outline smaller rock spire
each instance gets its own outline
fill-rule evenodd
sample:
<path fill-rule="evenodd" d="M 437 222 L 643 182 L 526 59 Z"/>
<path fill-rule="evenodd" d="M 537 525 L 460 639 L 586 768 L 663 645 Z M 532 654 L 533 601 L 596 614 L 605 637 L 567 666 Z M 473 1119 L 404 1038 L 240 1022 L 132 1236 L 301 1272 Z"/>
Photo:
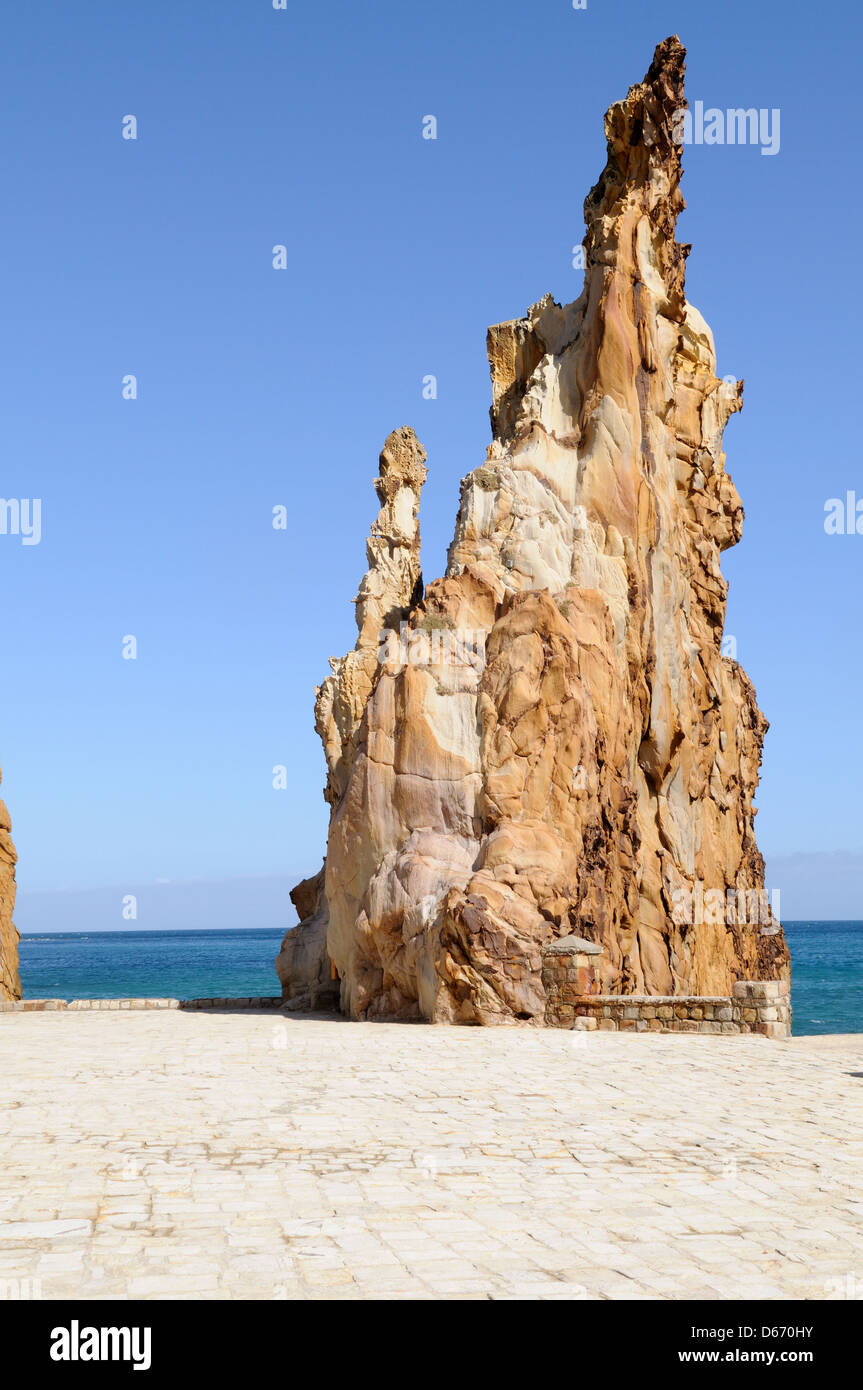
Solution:
<path fill-rule="evenodd" d="M 11 837 L 11 822 L 5 803 L 0 799 L 0 1000 L 12 1000 L 21 998 L 21 988 L 18 970 L 18 933 L 12 921 L 16 893 L 15 870 L 17 855 Z"/>

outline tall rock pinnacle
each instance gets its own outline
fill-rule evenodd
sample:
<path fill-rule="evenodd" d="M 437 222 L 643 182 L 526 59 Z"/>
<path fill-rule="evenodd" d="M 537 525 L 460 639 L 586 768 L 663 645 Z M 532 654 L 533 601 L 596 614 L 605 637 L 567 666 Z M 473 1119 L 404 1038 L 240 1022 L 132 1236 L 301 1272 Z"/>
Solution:
<path fill-rule="evenodd" d="M 358 597 L 359 642 L 319 691 L 316 714 L 327 757 L 331 829 L 313 920 L 340 982 L 341 1007 L 354 1018 L 415 1018 L 464 1023 L 542 1022 L 541 949 L 572 932 L 602 944 L 602 986 L 611 993 L 728 994 L 734 980 L 787 977 L 789 957 L 779 923 L 750 912 L 764 885 L 764 865 L 755 843 L 753 803 L 766 724 L 744 670 L 721 653 L 727 586 L 720 569 L 721 551 L 739 541 L 744 514 L 721 450 L 724 425 L 741 404 L 742 384 L 717 379 L 712 332 L 684 295 L 686 247 L 675 241 L 682 166 L 674 119 L 683 106 L 684 49 L 674 36 L 659 44 L 647 76 L 606 114 L 607 165 L 585 202 L 585 284 L 579 299 L 563 308 L 546 295 L 521 318 L 489 329 L 493 437 L 485 463 L 464 479 L 446 575 L 419 594 L 417 510 L 425 456 L 409 430 L 389 437 L 377 486 L 383 509 L 369 543 L 370 568 Z M 306 983 L 284 968 L 285 994 L 301 993 Z"/>
<path fill-rule="evenodd" d="M 18 971 L 18 934 L 12 921 L 16 892 L 15 874 L 16 852 L 11 839 L 11 823 L 5 803 L 0 799 L 0 1001 L 18 999 L 22 996 Z"/>

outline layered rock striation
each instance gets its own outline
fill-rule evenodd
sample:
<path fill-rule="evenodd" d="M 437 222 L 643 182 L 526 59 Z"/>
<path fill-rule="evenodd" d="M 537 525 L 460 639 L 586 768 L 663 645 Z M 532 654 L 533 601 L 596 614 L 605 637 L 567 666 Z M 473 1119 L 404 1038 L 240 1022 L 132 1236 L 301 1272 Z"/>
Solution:
<path fill-rule="evenodd" d="M 545 1010 L 541 951 L 571 932 L 602 946 L 601 985 L 604 994 L 729 995 L 736 980 L 787 979 L 788 950 L 773 914 L 750 912 L 764 887 L 764 865 L 755 841 L 753 806 L 766 723 L 743 668 L 721 653 L 727 590 L 720 553 L 740 539 L 744 514 L 721 448 L 725 423 L 741 406 L 743 383 L 719 380 L 711 331 L 684 294 L 687 247 L 675 241 L 682 169 L 675 116 L 684 106 L 684 50 L 675 36 L 659 44 L 646 77 L 606 114 L 607 165 L 585 202 L 585 285 L 578 300 L 562 307 L 547 295 L 519 319 L 489 329 L 493 437 L 484 464 L 465 477 L 446 574 L 423 591 L 419 565 L 419 498 L 426 471 L 424 451 L 408 428 L 387 439 L 376 486 L 382 507 L 368 544 L 369 567 L 356 600 L 359 637 L 317 693 L 316 724 L 326 755 L 331 816 L 325 864 L 306 922 L 289 934 L 279 962 L 285 996 L 309 999 L 307 960 L 302 979 L 291 964 L 313 937 L 325 951 L 315 978 L 338 975 L 341 1007 L 352 1018 L 416 1018 L 455 1023 L 543 1022 Z"/>
<path fill-rule="evenodd" d="M 17 856 L 11 837 L 11 822 L 5 803 L 0 799 L 0 1001 L 21 999 L 21 987 L 18 972 L 18 933 L 12 921 L 16 893 L 15 872 Z"/>

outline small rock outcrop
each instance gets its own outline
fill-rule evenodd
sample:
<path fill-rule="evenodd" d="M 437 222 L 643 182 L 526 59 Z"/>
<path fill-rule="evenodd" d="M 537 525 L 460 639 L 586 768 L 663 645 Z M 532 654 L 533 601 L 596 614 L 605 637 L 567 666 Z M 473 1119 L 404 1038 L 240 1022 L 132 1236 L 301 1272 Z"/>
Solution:
<path fill-rule="evenodd" d="M 21 999 L 21 988 L 18 970 L 18 933 L 12 921 L 16 893 L 15 870 L 17 856 L 11 837 L 11 822 L 5 803 L 0 799 L 0 1001 Z"/>
<path fill-rule="evenodd" d="M 338 974 L 341 1008 L 351 1017 L 466 1023 L 544 1022 L 543 949 L 570 933 L 602 946 L 599 983 L 605 994 L 730 995 L 735 980 L 787 979 L 788 953 L 779 923 L 740 907 L 763 897 L 764 867 L 754 835 L 754 797 L 766 724 L 745 671 L 721 652 L 727 590 L 720 553 L 740 539 L 744 513 L 721 448 L 725 423 L 741 406 L 743 383 L 718 379 L 712 332 L 685 295 L 686 246 L 675 241 L 682 169 L 675 116 L 684 106 L 684 49 L 674 36 L 659 45 L 646 77 L 606 114 L 607 165 L 585 202 L 585 284 L 579 299 L 563 307 L 546 295 L 521 318 L 489 329 L 493 437 L 484 464 L 465 477 L 446 575 L 421 590 L 418 502 L 426 472 L 424 452 L 410 429 L 397 430 L 386 442 L 376 486 L 382 506 L 368 544 L 369 568 L 357 597 L 358 640 L 317 692 L 316 723 L 326 754 L 331 815 L 325 866 L 303 925 L 287 935 L 279 965 L 285 997 L 306 994 L 314 943 L 326 946 L 315 976 Z"/>
<path fill-rule="evenodd" d="M 314 877 L 302 881 L 291 891 L 290 896 L 300 919 L 299 925 L 287 932 L 275 964 L 282 985 L 285 1004 L 293 1010 L 331 1009 L 339 1004 L 339 984 L 327 952 L 327 934 L 329 915 L 324 885 L 324 868 Z"/>

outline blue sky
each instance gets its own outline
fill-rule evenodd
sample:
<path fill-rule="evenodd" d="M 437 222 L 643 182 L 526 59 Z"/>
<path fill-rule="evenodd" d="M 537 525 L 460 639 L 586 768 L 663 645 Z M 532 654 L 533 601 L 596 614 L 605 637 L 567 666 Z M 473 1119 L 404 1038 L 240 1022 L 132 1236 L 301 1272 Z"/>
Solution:
<path fill-rule="evenodd" d="M 2 20 L 0 103 L 6 169 L 2 219 L 4 308 L 0 339 L 0 496 L 43 498 L 43 539 L 37 547 L 0 535 L 3 604 L 0 757 L 20 860 L 20 927 L 31 895 L 188 879 L 291 878 L 316 871 L 324 847 L 323 759 L 312 722 L 313 687 L 354 640 L 353 604 L 376 500 L 371 486 L 382 441 L 395 425 L 413 424 L 430 455 L 422 515 L 424 576 L 442 573 L 462 475 L 482 461 L 489 436 L 485 330 L 550 291 L 562 302 L 580 293 L 570 251 L 583 235 L 582 200 L 604 165 L 603 111 L 646 71 L 656 42 L 675 31 L 687 47 L 690 103 L 781 109 L 781 148 L 688 146 L 680 238 L 693 242 L 687 292 L 715 330 L 720 372 L 746 378 L 745 407 L 726 430 L 727 462 L 747 509 L 742 543 L 723 560 L 731 588 L 727 626 L 770 722 L 759 801 L 759 842 L 768 857 L 857 855 L 835 915 L 863 917 L 860 826 L 863 536 L 825 536 L 824 501 L 863 486 L 857 414 L 861 307 L 859 105 L 862 22 L 854 5 L 589 3 L 579 12 L 567 0 L 299 5 L 275 12 L 270 0 L 58 4 L 21 6 Z M 289 506 L 288 531 L 272 530 L 272 507 Z M 437 116 L 438 140 L 421 139 L 423 115 Z M 137 375 L 138 400 L 122 400 L 122 377 Z M 124 635 L 138 637 L 138 660 L 121 659 Z M 288 765 L 288 790 L 272 789 L 275 764 Z M 438 376 L 438 399 L 422 399 L 424 374 Z M 273 245 L 288 247 L 288 269 L 272 269 Z M 138 118 L 138 140 L 120 138 L 125 115 Z"/>

